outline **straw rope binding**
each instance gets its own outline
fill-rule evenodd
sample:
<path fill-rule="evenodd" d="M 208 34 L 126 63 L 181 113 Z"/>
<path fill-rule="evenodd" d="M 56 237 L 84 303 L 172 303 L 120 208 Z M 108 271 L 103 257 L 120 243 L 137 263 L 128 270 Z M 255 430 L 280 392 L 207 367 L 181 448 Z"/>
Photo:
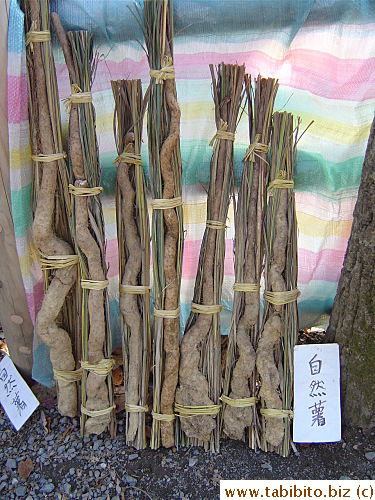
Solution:
<path fill-rule="evenodd" d="M 102 359 L 99 363 L 93 364 L 87 361 L 81 360 L 81 366 L 83 370 L 89 371 L 97 375 L 102 376 L 106 376 L 111 373 L 112 369 L 114 365 L 114 360 L 112 359 Z"/>
<path fill-rule="evenodd" d="M 40 261 L 41 267 L 43 271 L 48 270 L 56 269 L 60 269 L 72 266 L 78 264 L 79 259 L 78 255 L 60 255 L 48 256 L 42 253 L 40 255 Z"/>
<path fill-rule="evenodd" d="M 116 407 L 117 406 L 113 405 L 107 408 L 99 410 L 95 410 L 93 411 L 89 410 L 82 405 L 81 406 L 81 413 L 87 416 L 95 418 L 96 417 L 103 416 L 107 414 L 112 412 Z"/>
<path fill-rule="evenodd" d="M 142 159 L 141 154 L 137 154 L 128 152 L 123 152 L 114 160 L 113 165 L 117 165 L 121 162 L 123 162 L 136 165 L 137 166 L 142 166 Z"/>
<path fill-rule="evenodd" d="M 283 410 L 267 408 L 260 408 L 260 413 L 265 416 L 275 418 L 288 418 L 292 419 L 293 417 L 293 411 L 291 410 Z"/>
<path fill-rule="evenodd" d="M 69 113 L 71 108 L 72 103 L 83 104 L 88 103 L 92 103 L 92 93 L 90 92 L 82 92 L 81 88 L 76 84 L 73 84 L 71 88 L 71 95 L 67 98 L 63 100 L 67 112 Z"/>
<path fill-rule="evenodd" d="M 175 72 L 172 57 L 168 56 L 164 56 L 162 60 L 162 68 L 159 70 L 150 69 L 150 77 L 155 79 L 155 84 L 163 84 L 165 80 L 171 80 L 175 79 Z"/>
<path fill-rule="evenodd" d="M 100 187 L 87 188 L 89 187 L 80 187 L 69 184 L 69 193 L 75 196 L 82 196 L 80 197 L 87 196 L 94 196 L 98 195 L 103 191 L 103 187 L 99 186 Z"/>
<path fill-rule="evenodd" d="M 173 422 L 175 419 L 175 415 L 173 414 L 164 414 L 153 412 L 151 412 L 151 414 L 154 420 L 162 421 L 167 422 Z"/>
<path fill-rule="evenodd" d="M 226 224 L 219 221 L 210 220 L 206 220 L 206 227 L 211 229 L 220 230 L 224 230 L 228 227 L 225 225 Z"/>
<path fill-rule="evenodd" d="M 255 138 L 254 143 L 250 144 L 246 152 L 244 157 L 244 161 L 249 160 L 249 161 L 253 161 L 255 160 L 255 156 L 260 156 L 255 153 L 263 153 L 267 154 L 269 149 L 269 145 L 267 144 L 262 143 L 258 142 L 260 140 L 261 136 L 260 134 L 256 134 Z"/>
<path fill-rule="evenodd" d="M 69 383 L 72 383 L 77 382 L 81 380 L 82 372 L 82 367 L 81 369 L 70 371 L 57 370 L 55 369 L 53 370 L 54 378 L 57 381 L 61 381 Z"/>
<path fill-rule="evenodd" d="M 256 397 L 243 398 L 239 399 L 234 399 L 224 395 L 222 395 L 221 398 L 222 402 L 230 406 L 235 407 L 242 408 L 247 407 L 251 407 L 256 405 L 257 399 Z"/>
<path fill-rule="evenodd" d="M 212 305 L 206 305 L 194 303 L 192 301 L 191 306 L 191 311 L 192 313 L 203 314 L 217 314 L 221 312 L 224 308 L 223 306 L 218 304 Z"/>
<path fill-rule="evenodd" d="M 46 155 L 42 154 L 35 155 L 31 155 L 31 157 L 34 162 L 43 163 L 47 163 L 56 161 L 61 160 L 67 158 L 67 154 L 64 152 L 60 152 L 58 153 L 50 154 Z"/>
<path fill-rule="evenodd" d="M 51 34 L 49 30 L 36 31 L 36 27 L 37 27 L 36 21 L 32 21 L 31 28 L 27 34 L 26 32 L 26 34 L 25 40 L 26 48 L 29 44 L 33 53 L 33 43 L 41 43 L 51 41 Z"/>
<path fill-rule="evenodd" d="M 256 283 L 245 283 L 235 282 L 233 286 L 233 290 L 236 292 L 244 292 L 259 293 L 260 291 L 260 285 Z"/>
<path fill-rule="evenodd" d="M 162 310 L 154 308 L 154 316 L 159 317 L 173 319 L 179 317 L 180 313 L 180 305 L 177 309 L 171 310 Z"/>
<path fill-rule="evenodd" d="M 151 288 L 150 286 L 134 285 L 126 285 L 120 284 L 119 287 L 119 292 L 121 295 L 126 294 L 135 294 L 144 295 L 151 292 Z"/>
<path fill-rule="evenodd" d="M 94 290 L 99 291 L 99 290 L 103 290 L 109 286 L 109 281 L 107 280 L 98 281 L 92 280 L 85 280 L 81 279 L 81 285 L 82 289 Z"/>
<path fill-rule="evenodd" d="M 175 198 L 167 199 L 161 198 L 157 199 L 153 199 L 151 202 L 151 206 L 153 210 L 173 209 L 179 206 L 182 206 L 182 199 L 181 197 L 177 197 Z"/>
<path fill-rule="evenodd" d="M 227 131 L 228 123 L 222 120 L 221 119 L 221 124 L 215 135 L 213 137 L 209 144 L 211 146 L 213 146 L 216 140 L 229 140 L 233 142 L 235 141 L 235 134 Z"/>
<path fill-rule="evenodd" d="M 129 404 L 125 403 L 125 411 L 128 413 L 138 413 L 147 412 L 148 408 L 146 406 L 142 406 L 131 404 Z"/>
<path fill-rule="evenodd" d="M 273 304 L 274 305 L 282 305 L 296 301 L 300 294 L 300 292 L 297 288 L 290 291 L 279 292 L 265 291 L 264 294 L 264 299 L 268 302 Z"/>
<path fill-rule="evenodd" d="M 175 403 L 175 412 L 179 414 L 180 417 L 190 417 L 202 415 L 217 415 L 221 410 L 221 404 L 215 405 L 216 404 L 204 406 L 185 406 Z"/>
<path fill-rule="evenodd" d="M 274 189 L 293 189 L 294 187 L 294 181 L 292 180 L 276 179 L 270 183 L 267 188 L 268 192 Z"/>

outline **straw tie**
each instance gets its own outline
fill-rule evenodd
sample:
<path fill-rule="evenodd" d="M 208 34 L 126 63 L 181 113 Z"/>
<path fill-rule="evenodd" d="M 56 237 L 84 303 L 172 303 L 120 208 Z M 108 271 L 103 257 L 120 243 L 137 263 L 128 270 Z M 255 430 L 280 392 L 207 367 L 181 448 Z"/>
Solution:
<path fill-rule="evenodd" d="M 71 184 L 69 184 L 69 193 L 75 196 L 85 197 L 90 196 L 94 196 L 98 195 L 103 191 L 103 187 L 99 186 L 100 187 L 91 187 L 93 188 L 75 186 Z"/>
<path fill-rule="evenodd" d="M 211 229 L 220 230 L 224 230 L 228 227 L 223 222 L 212 220 L 206 220 L 206 227 Z"/>
<path fill-rule="evenodd" d="M 234 291 L 236 292 L 255 293 L 259 293 L 260 291 L 260 285 L 256 283 L 245 283 L 235 282 L 233 286 Z"/>
<path fill-rule="evenodd" d="M 227 131 L 228 125 L 225 121 L 221 120 L 220 126 L 216 133 L 213 137 L 209 144 L 211 146 L 213 146 L 216 140 L 229 140 L 233 142 L 235 141 L 235 134 Z"/>
<path fill-rule="evenodd" d="M 86 280 L 82 279 L 81 282 L 81 288 L 83 289 L 94 290 L 98 291 L 103 290 L 109 286 L 109 281 L 107 280 Z"/>
<path fill-rule="evenodd" d="M 40 31 L 36 31 L 37 25 L 36 21 L 33 21 L 31 25 L 31 29 L 30 30 L 26 35 L 25 41 L 26 47 L 29 45 L 33 54 L 34 50 L 33 44 L 36 43 L 41 43 L 51 41 L 51 34 L 49 30 L 44 30 Z"/>
<path fill-rule="evenodd" d="M 171 56 L 164 56 L 161 62 L 161 66 L 162 66 L 160 70 L 150 69 L 150 77 L 154 78 L 156 84 L 163 84 L 165 80 L 171 80 L 175 79 L 175 72 L 173 64 L 173 60 Z"/>
<path fill-rule="evenodd" d="M 151 288 L 150 286 L 136 285 L 126 285 L 120 284 L 119 287 L 119 291 L 120 295 L 129 294 L 134 294 L 145 295 L 151 292 Z"/>
<path fill-rule="evenodd" d="M 173 310 L 169 310 L 159 309 L 154 308 L 154 316 L 163 318 L 170 319 L 178 318 L 180 314 L 180 305 L 179 307 Z"/>
<path fill-rule="evenodd" d="M 186 418 L 190 418 L 195 416 L 206 415 L 217 415 L 221 410 L 221 405 L 217 404 L 197 406 L 186 406 L 175 403 L 175 412 L 181 417 Z"/>
<path fill-rule="evenodd" d="M 246 152 L 244 157 L 244 161 L 248 160 L 252 162 L 255 160 L 255 156 L 256 156 L 262 160 L 265 161 L 262 157 L 257 154 L 258 153 L 263 153 L 267 154 L 268 152 L 269 146 L 270 145 L 259 142 L 261 137 L 261 135 L 257 133 L 254 139 L 254 143 L 250 144 Z"/>
<path fill-rule="evenodd" d="M 177 197 L 169 199 L 164 198 L 154 199 L 151 202 L 151 206 L 153 210 L 160 210 L 173 209 L 182 206 L 182 198 L 180 197 Z"/>
<path fill-rule="evenodd" d="M 128 403 L 125 403 L 125 411 L 128 413 L 143 413 L 147 412 L 148 408 L 147 406 L 141 406 Z"/>
<path fill-rule="evenodd" d="M 275 179 L 269 183 L 267 190 L 271 195 L 271 190 L 276 189 L 293 189 L 294 187 L 294 182 L 295 181 L 286 179 L 286 172 L 281 170 L 279 170 Z"/>
<path fill-rule="evenodd" d="M 83 92 L 80 87 L 76 84 L 73 84 L 71 88 L 71 95 L 67 98 L 63 100 L 67 112 L 69 113 L 71 108 L 72 103 L 82 104 L 87 103 L 91 103 L 92 101 L 92 93 L 90 92 Z"/>
<path fill-rule="evenodd" d="M 264 293 L 264 299 L 268 302 L 274 305 L 282 305 L 290 303 L 296 301 L 300 294 L 299 288 L 294 289 L 289 291 L 275 292 L 266 290 Z"/>
<path fill-rule="evenodd" d="M 191 305 L 191 311 L 192 313 L 201 314 L 219 314 L 224 308 L 223 306 L 218 304 L 210 305 L 199 304 L 192 302 Z"/>
<path fill-rule="evenodd" d="M 256 397 L 242 398 L 238 399 L 234 398 L 227 397 L 229 396 L 222 395 L 220 399 L 221 399 L 223 403 L 227 404 L 229 406 L 241 408 L 250 407 L 255 406 L 257 401 L 258 401 Z"/>
<path fill-rule="evenodd" d="M 81 404 L 81 413 L 89 417 L 93 418 L 103 416 L 107 414 L 112 412 L 116 407 L 117 406 L 113 405 L 107 408 L 98 410 L 90 410 L 85 407 Z"/>
<path fill-rule="evenodd" d="M 113 359 L 111 358 L 109 359 L 103 359 L 97 363 L 94 364 L 87 361 L 81 360 L 81 368 L 84 370 L 89 371 L 97 375 L 102 376 L 106 376 L 110 374 L 112 370 L 115 363 Z"/>
<path fill-rule="evenodd" d="M 55 269 L 60 269 L 73 266 L 77 264 L 79 260 L 78 255 L 56 255 L 50 256 L 43 254 L 45 253 L 40 252 L 40 261 L 41 267 L 43 271 Z"/>
<path fill-rule="evenodd" d="M 142 159 L 140 154 L 133 153 L 131 152 L 132 146 L 132 144 L 128 144 L 125 148 L 123 152 L 114 160 L 113 165 L 117 165 L 118 166 L 120 162 L 123 162 L 136 165 L 142 167 Z"/>
<path fill-rule="evenodd" d="M 49 163 L 65 159 L 67 158 L 67 154 L 64 152 L 57 152 L 59 153 L 47 154 L 48 155 L 43 154 L 31 155 L 31 157 L 34 162 L 43 163 Z"/>
<path fill-rule="evenodd" d="M 276 418 L 288 418 L 292 419 L 294 415 L 292 410 L 275 409 L 269 408 L 261 408 L 260 411 L 261 414 L 267 417 Z"/>
<path fill-rule="evenodd" d="M 73 383 L 77 382 L 81 380 L 82 372 L 82 368 L 81 368 L 77 370 L 68 371 L 53 369 L 54 377 L 55 381 L 60 381 L 68 383 Z"/>
<path fill-rule="evenodd" d="M 175 419 L 175 415 L 173 414 L 163 414 L 151 411 L 153 412 L 151 414 L 154 420 L 166 422 L 173 422 Z"/>

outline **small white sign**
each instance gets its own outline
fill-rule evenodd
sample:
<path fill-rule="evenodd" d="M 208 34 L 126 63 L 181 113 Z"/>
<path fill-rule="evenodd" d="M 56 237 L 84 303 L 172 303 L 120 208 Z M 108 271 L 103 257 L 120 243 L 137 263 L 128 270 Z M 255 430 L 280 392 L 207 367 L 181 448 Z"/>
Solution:
<path fill-rule="evenodd" d="M 340 378 L 339 344 L 313 344 L 295 346 L 294 351 L 294 406 L 293 429 L 293 440 L 298 443 L 312 443 L 335 442 L 341 440 Z"/>
<path fill-rule="evenodd" d="M 0 363 L 0 402 L 4 409 L 8 417 L 17 431 L 20 429 L 39 405 L 39 402 L 17 370 L 10 358 L 6 355 Z"/>

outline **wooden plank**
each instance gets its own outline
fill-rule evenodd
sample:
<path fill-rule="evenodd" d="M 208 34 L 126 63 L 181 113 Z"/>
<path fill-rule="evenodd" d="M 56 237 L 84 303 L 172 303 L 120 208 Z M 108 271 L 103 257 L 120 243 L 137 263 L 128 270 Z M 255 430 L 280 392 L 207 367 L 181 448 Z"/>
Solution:
<path fill-rule="evenodd" d="M 7 72 L 3 70 L 0 74 L 0 257 L 0 320 L 12 360 L 25 379 L 31 379 L 32 359 L 33 327 L 27 305 L 25 290 L 23 284 L 19 261 L 17 253 L 11 207 L 10 196 L 9 151 L 7 113 Z M 8 20 L 10 0 L 0 3 L 0 67 L 7 67 L 7 42 Z"/>

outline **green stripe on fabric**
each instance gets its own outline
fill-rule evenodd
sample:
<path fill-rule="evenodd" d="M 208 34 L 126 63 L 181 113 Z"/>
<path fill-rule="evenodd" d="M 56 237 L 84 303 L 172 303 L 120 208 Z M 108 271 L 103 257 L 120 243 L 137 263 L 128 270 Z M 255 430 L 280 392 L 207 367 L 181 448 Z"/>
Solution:
<path fill-rule="evenodd" d="M 25 237 L 27 229 L 31 227 L 33 222 L 33 215 L 31 205 L 31 194 L 32 188 L 31 184 L 30 184 L 18 191 L 12 191 L 11 194 L 12 211 L 15 231 L 15 237 L 18 238 Z"/>

